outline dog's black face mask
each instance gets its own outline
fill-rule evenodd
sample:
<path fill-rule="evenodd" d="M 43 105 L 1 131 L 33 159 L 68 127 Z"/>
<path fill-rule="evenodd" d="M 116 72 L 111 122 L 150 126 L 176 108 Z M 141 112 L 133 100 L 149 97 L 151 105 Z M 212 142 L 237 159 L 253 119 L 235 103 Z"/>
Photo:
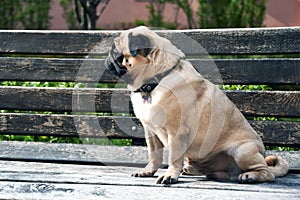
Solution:
<path fill-rule="evenodd" d="M 124 55 L 123 56 L 122 52 L 119 52 L 116 47 L 115 44 L 113 44 L 111 50 L 110 49 L 109 55 L 106 59 L 105 64 L 106 68 L 115 75 L 119 77 L 120 79 L 127 71 L 127 69 L 123 66 L 122 65 L 122 61 L 123 63 Z"/>
<path fill-rule="evenodd" d="M 113 44 L 109 53 L 109 55 L 106 59 L 105 65 L 107 69 L 115 75 L 120 78 L 123 78 L 126 82 L 130 83 L 130 76 L 126 76 L 127 70 L 128 72 L 127 68 L 122 65 L 122 64 L 124 57 L 123 53 L 121 52 L 117 49 L 115 44 Z M 134 57 L 138 55 L 144 56 L 145 57 L 150 53 L 151 49 L 151 44 L 148 38 L 140 34 L 140 35 L 133 36 L 131 32 L 128 36 L 129 38 L 129 48 L 131 56 Z"/>

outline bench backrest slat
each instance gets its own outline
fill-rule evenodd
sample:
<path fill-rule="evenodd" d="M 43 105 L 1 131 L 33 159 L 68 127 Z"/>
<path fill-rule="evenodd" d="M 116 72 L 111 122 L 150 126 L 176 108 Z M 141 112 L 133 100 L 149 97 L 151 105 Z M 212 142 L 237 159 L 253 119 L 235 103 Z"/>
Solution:
<path fill-rule="evenodd" d="M 130 117 L 110 117 L 78 115 L 74 119 L 74 115 L 67 115 L 51 114 L 53 115 L 41 114 L 34 115 L 30 114 L 17 114 L 5 113 L 0 116 L 0 133 L 13 134 L 17 133 L 22 135 L 49 136 L 56 136 L 75 137 L 79 136 L 85 138 L 89 137 L 96 138 L 106 137 L 109 138 L 125 138 L 132 139 L 133 137 L 142 138 L 144 134 L 142 125 L 136 118 Z M 253 127 L 263 139 L 264 143 L 270 145 L 299 146 L 299 136 L 297 136 L 300 128 L 300 124 L 295 122 L 285 122 L 263 121 L 252 121 L 251 119 L 250 123 Z M 98 122 L 102 126 L 86 126 L 91 122 L 97 124 Z M 133 132 L 132 127 L 135 127 Z M 88 129 L 92 127 L 92 130 Z"/>
<path fill-rule="evenodd" d="M 0 57 L 0 80 L 30 81 L 85 82 L 92 82 L 115 83 L 119 81 L 115 76 L 105 70 L 104 59 L 78 59 L 40 58 L 22 58 Z M 228 84 L 300 84 L 300 70 L 299 66 L 300 58 L 264 58 L 262 59 L 188 59 L 202 75 L 213 82 Z M 218 71 L 212 71 L 210 67 L 213 66 L 217 66 Z M 88 73 L 77 74 L 79 69 Z"/>
<path fill-rule="evenodd" d="M 299 53 L 300 49 L 299 43 L 300 43 L 299 27 L 293 27 L 289 28 L 270 28 L 232 29 L 198 30 L 168 31 L 159 31 L 160 35 L 167 37 L 185 53 L 188 55 L 193 55 L 198 53 L 199 49 L 192 48 L 187 41 L 188 38 L 198 43 L 210 54 L 266 54 Z M 88 54 L 92 52 L 99 54 L 106 54 L 111 46 L 113 39 L 121 32 L 101 31 L 93 31 L 89 32 L 79 31 L 27 31 L 0 31 L 0 52 L 5 53 L 49 54 Z"/>
<path fill-rule="evenodd" d="M 21 87 L 0 87 L 0 99 L 2 99 L 0 106 L 0 110 L 23 110 L 65 112 L 90 112 L 123 113 L 134 113 L 129 103 L 130 92 L 123 89 L 78 89 L 54 88 L 41 88 L 31 87 L 27 88 Z M 249 91 L 245 92 L 237 91 L 225 91 L 229 97 L 246 116 L 266 116 L 289 117 L 300 117 L 300 92 L 288 91 L 284 92 L 268 91 Z M 274 102 L 276 102 L 276 107 L 274 107 Z"/>

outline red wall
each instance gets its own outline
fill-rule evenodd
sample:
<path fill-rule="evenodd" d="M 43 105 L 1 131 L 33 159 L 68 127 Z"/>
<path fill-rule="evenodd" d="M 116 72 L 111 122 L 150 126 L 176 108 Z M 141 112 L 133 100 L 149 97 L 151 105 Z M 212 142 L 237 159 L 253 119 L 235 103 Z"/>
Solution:
<path fill-rule="evenodd" d="M 137 19 L 147 20 L 148 16 L 148 11 L 146 7 L 149 4 L 146 2 L 138 2 L 135 0 L 111 0 L 109 4 L 101 17 L 98 21 L 97 26 L 106 29 L 122 29 L 129 25 Z M 266 14 L 264 22 L 264 26 L 270 27 L 285 26 L 300 26 L 300 0 L 268 0 L 266 7 Z M 51 25 L 52 23 L 51 29 L 56 30 L 64 30 L 68 29 L 67 25 L 62 15 L 63 9 L 60 7 L 59 0 L 52 0 L 52 7 L 50 13 L 52 17 Z M 167 4 L 164 15 L 167 21 L 173 21 L 175 16 L 173 7 Z M 183 14 L 184 13 L 180 13 L 178 21 L 182 28 L 186 28 L 186 20 Z M 194 9 L 197 10 L 197 0 L 191 0 Z"/>

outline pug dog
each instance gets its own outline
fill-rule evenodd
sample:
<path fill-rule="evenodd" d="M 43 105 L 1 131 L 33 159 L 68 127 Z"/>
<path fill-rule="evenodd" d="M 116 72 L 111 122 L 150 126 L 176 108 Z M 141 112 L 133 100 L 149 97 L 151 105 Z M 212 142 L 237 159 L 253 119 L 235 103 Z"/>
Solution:
<path fill-rule="evenodd" d="M 273 155 L 265 157 L 265 149 L 261 139 L 238 109 L 217 86 L 201 76 L 185 58 L 184 53 L 176 47 L 168 40 L 160 36 L 146 27 L 138 27 L 123 32 L 115 39 L 105 63 L 106 67 L 114 74 L 126 81 L 131 92 L 131 99 L 136 117 L 140 120 L 144 128 L 149 157 L 149 163 L 144 169 L 133 173 L 134 177 L 152 177 L 162 164 L 164 147 L 168 147 L 168 168 L 165 173 L 157 178 L 156 184 L 176 184 L 181 173 L 188 175 L 206 175 L 206 179 L 221 181 L 236 181 L 240 183 L 273 182 L 276 176 L 285 176 L 288 171 L 288 163 L 280 157 Z"/>

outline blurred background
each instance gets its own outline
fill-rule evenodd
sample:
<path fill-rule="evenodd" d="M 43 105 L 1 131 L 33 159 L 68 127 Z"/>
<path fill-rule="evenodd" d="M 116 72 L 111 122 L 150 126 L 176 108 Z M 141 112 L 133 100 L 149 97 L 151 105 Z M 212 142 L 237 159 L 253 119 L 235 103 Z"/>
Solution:
<path fill-rule="evenodd" d="M 59 30 L 104 30 L 125 29 L 141 25 L 145 25 L 153 27 L 160 27 L 168 29 L 209 28 L 261 27 L 300 26 L 300 0 L 0 0 L 0 29 L 36 29 Z"/>

